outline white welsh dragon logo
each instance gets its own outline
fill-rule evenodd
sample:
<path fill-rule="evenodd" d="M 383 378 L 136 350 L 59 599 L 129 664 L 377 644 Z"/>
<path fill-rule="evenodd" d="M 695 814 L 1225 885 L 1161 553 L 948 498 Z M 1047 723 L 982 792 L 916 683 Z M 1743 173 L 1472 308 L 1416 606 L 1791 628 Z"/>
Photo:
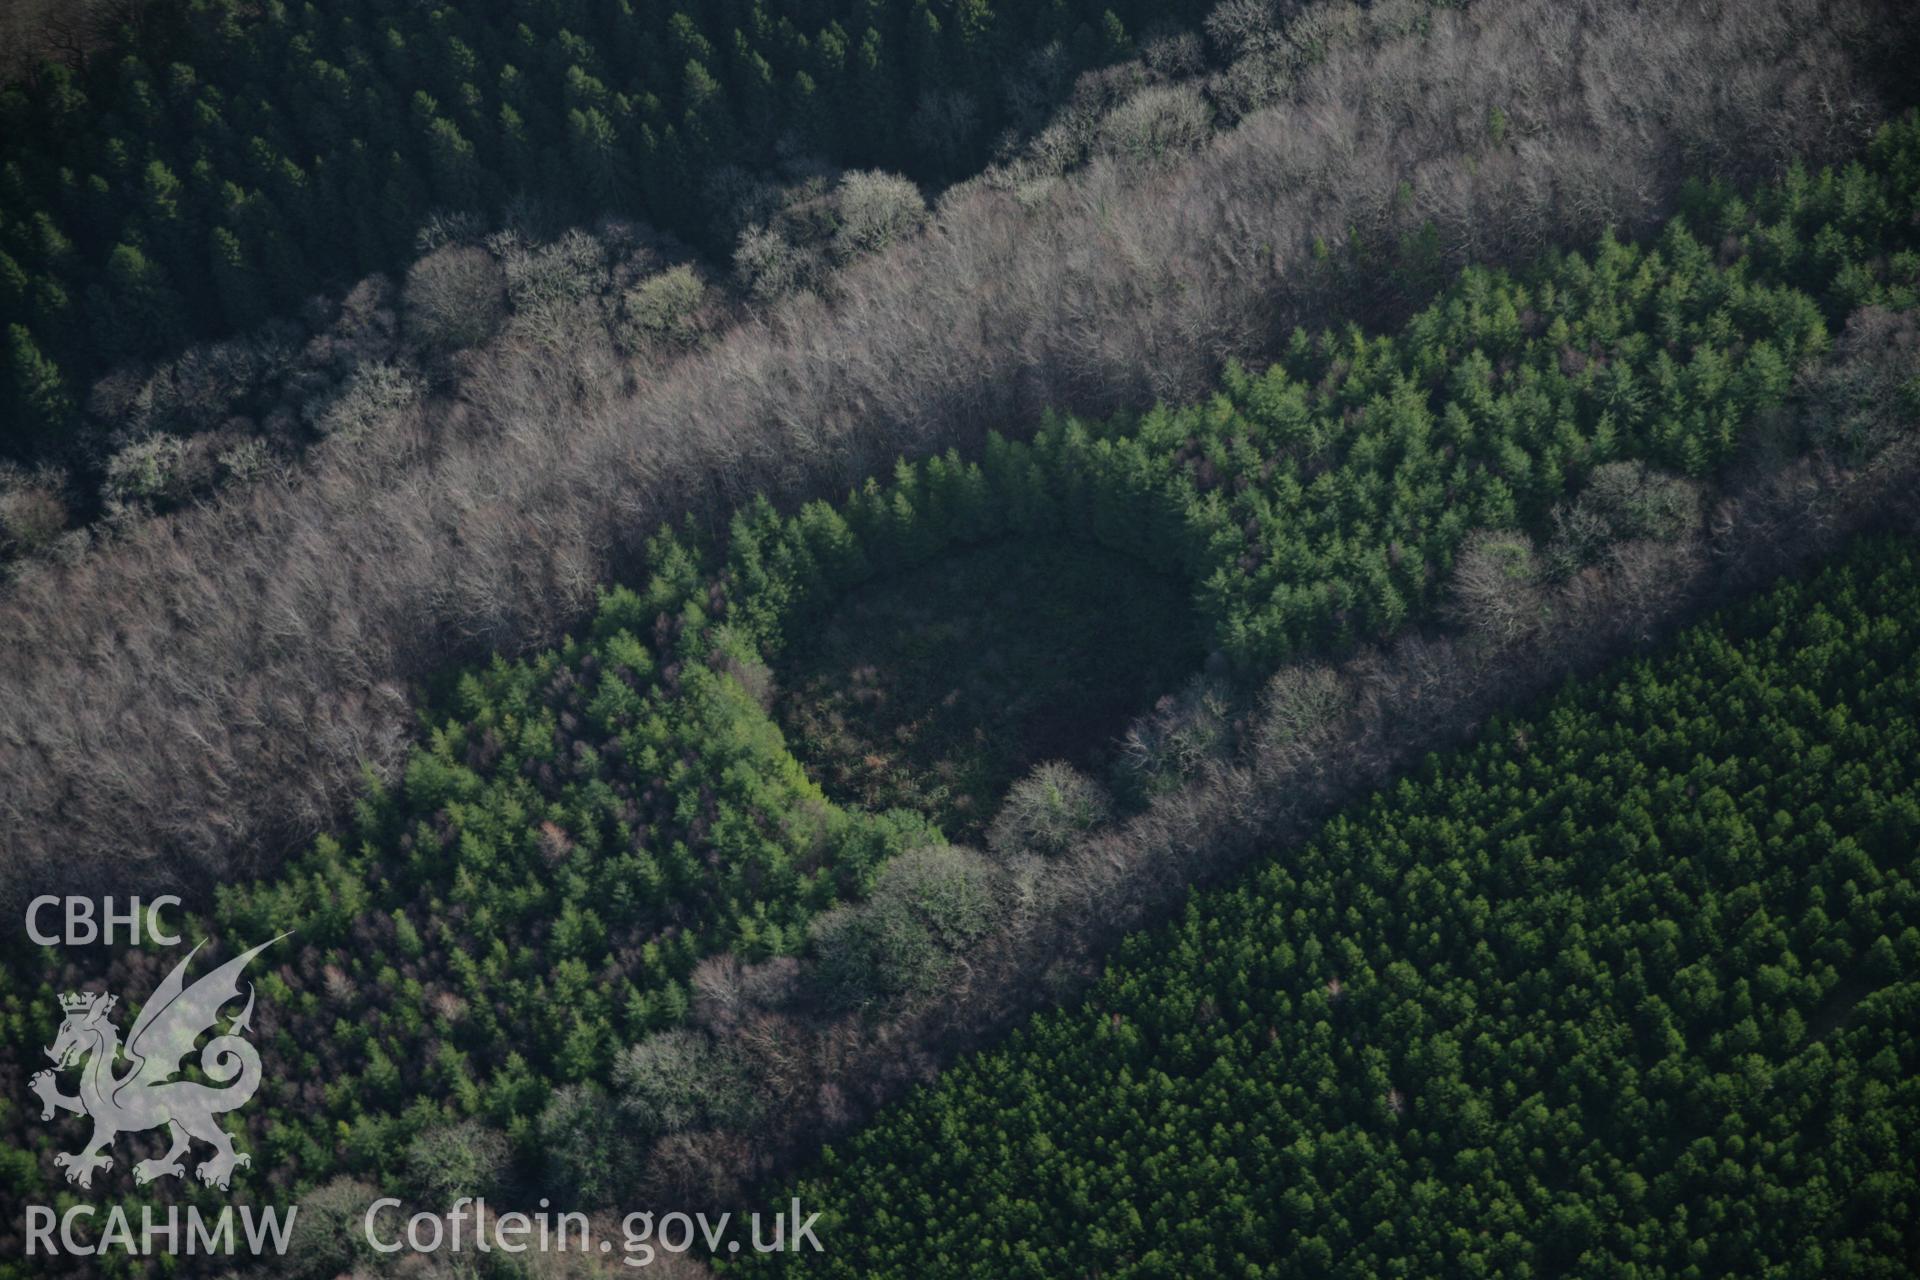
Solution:
<path fill-rule="evenodd" d="M 86 1114 L 94 1123 L 91 1139 L 76 1153 L 54 1155 L 68 1180 L 89 1188 L 94 1170 L 112 1166 L 111 1148 L 118 1134 L 167 1126 L 172 1146 L 163 1156 L 134 1165 L 136 1182 L 143 1184 L 163 1175 L 182 1176 L 180 1158 L 194 1138 L 214 1146 L 216 1155 L 197 1164 L 199 1179 L 225 1190 L 235 1167 L 251 1163 L 248 1154 L 238 1153 L 215 1117 L 243 1106 L 254 1094 L 261 1079 L 260 1055 L 239 1033 L 249 1030 L 254 998 L 249 984 L 245 1009 L 200 1051 L 200 1069 L 221 1088 L 174 1078 L 202 1033 L 212 1028 L 222 1007 L 240 996 L 239 977 L 249 961 L 279 937 L 237 956 L 186 988 L 183 975 L 198 945 L 161 982 L 136 1019 L 124 1051 L 130 1067 L 117 1078 L 113 1069 L 122 1052 L 119 1030 L 108 1016 L 118 998 L 93 992 L 61 995 L 66 1016 L 53 1045 L 46 1050 L 57 1069 L 38 1072 L 29 1083 L 43 1102 L 42 1120 L 51 1119 L 57 1109 Z M 54 1071 L 73 1067 L 86 1057 L 76 1097 L 59 1094 Z"/>

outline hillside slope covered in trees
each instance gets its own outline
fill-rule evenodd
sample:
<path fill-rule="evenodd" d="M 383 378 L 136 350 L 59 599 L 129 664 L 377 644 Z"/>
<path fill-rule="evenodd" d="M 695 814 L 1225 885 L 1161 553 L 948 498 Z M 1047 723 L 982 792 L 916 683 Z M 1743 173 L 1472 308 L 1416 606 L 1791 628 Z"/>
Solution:
<path fill-rule="evenodd" d="M 1017 917 L 1037 864 L 1095 828 L 1172 796 L 1259 737 L 1256 688 L 1283 662 L 1340 655 L 1448 620 L 1499 643 L 1533 631 L 1605 564 L 1699 536 L 1719 476 L 1739 454 L 1767 448 L 1865 464 L 1911 435 L 1915 200 L 1920 120 L 1886 130 L 1867 162 L 1751 193 L 1701 186 L 1656 242 L 1550 255 L 1520 273 L 1471 269 L 1394 336 L 1301 332 L 1263 375 L 1232 369 L 1211 402 L 1100 421 L 1053 419 L 1028 442 L 990 437 L 977 460 L 949 452 L 785 516 L 762 498 L 737 512 L 724 538 L 661 532 L 649 543 L 645 584 L 603 592 L 592 627 L 556 651 L 446 679 L 431 732 L 392 791 L 366 797 L 350 835 L 323 839 L 276 876 L 223 889 L 189 928 L 232 944 L 292 931 L 300 948 L 266 981 L 269 1085 L 246 1121 L 274 1186 L 304 1189 L 337 1173 L 405 1180 L 423 1197 L 437 1192 L 448 1144 L 494 1153 L 463 1187 L 546 1186 L 601 1203 L 658 1174 L 638 1152 L 693 1129 L 740 1131 L 769 1097 L 818 1084 L 782 1057 L 812 1033 L 730 1012 L 743 1004 L 789 1005 L 826 1027 L 848 1010 L 893 1010 L 943 988 L 973 942 Z M 1143 714 L 1098 779 L 1049 766 L 1019 784 L 985 831 L 995 861 L 944 846 L 930 786 L 910 789 L 928 808 L 877 813 L 829 801 L 771 716 L 783 656 L 849 593 L 967 556 L 1012 562 L 1062 541 L 1094 547 L 1105 572 L 1151 574 L 1178 584 L 1212 671 Z M 15 1051 L 50 1037 L 55 992 L 96 976 L 85 959 L 13 948 L 7 955 L 5 1076 L 27 1072 Z M 22 1186 L 51 1176 L 52 1134 L 21 1130 Z M 130 952 L 105 975 L 115 988 L 149 984 L 156 959 Z M 1172 626 L 1142 639 L 1168 648 L 1151 670 L 1176 672 L 1193 647 Z M 1080 625 L 1124 633 L 1098 614 L 1132 599 L 1086 592 Z M 928 888 L 962 905 L 948 918 L 925 914 Z M 1104 683 L 1108 669 L 1089 663 L 1077 680 Z"/>
<path fill-rule="evenodd" d="M 390 778 L 406 753 L 409 687 L 454 660 L 544 645 L 590 610 L 597 583 L 641 573 L 646 535 L 689 508 L 714 525 L 758 489 L 785 503 L 837 492 L 895 458 L 977 447 L 989 424 L 1023 435 L 1044 407 L 1097 412 L 1201 393 L 1228 355 L 1273 356 L 1283 335 L 1368 279 L 1405 298 L 1392 268 L 1506 258 L 1613 224 L 1645 231 L 1701 167 L 1739 178 L 1778 171 L 1791 156 L 1852 149 L 1884 106 L 1871 62 L 1906 37 L 1904 9 L 1697 5 L 1649 25 L 1637 10 L 1506 2 L 1440 15 L 1411 32 L 1388 25 L 1287 81 L 1277 99 L 1187 159 L 1105 156 L 1068 177 L 1006 191 L 970 189 L 941 211 L 936 229 L 849 271 L 833 300 L 796 299 L 628 397 L 602 347 L 510 346 L 454 399 L 416 402 L 303 478 L 142 526 L 102 555 L 21 578 L 0 608 L 9 645 L 0 678 L 0 808 L 7 846 L 5 891 L 15 895 L 56 867 L 69 888 L 142 864 L 150 879 L 269 866 L 341 814 L 368 764 Z"/>
<path fill-rule="evenodd" d="M 1875 539 L 1810 580 L 1787 583 L 1690 631 L 1669 651 L 1567 692 L 1531 715 L 1488 723 L 1481 746 L 1426 766 L 1228 891 L 1195 896 L 1177 924 L 1131 938 L 1080 1008 L 1045 1015 L 827 1154 L 794 1193 L 825 1212 L 825 1255 L 763 1259 L 739 1272 L 853 1276 L 1064 1275 L 1376 1276 L 1402 1274 L 1905 1275 L 1919 1245 L 1909 1136 L 1920 1119 L 1920 893 L 1913 853 L 1920 836 L 1920 657 L 1910 640 L 1920 608 L 1920 559 L 1911 540 Z"/>

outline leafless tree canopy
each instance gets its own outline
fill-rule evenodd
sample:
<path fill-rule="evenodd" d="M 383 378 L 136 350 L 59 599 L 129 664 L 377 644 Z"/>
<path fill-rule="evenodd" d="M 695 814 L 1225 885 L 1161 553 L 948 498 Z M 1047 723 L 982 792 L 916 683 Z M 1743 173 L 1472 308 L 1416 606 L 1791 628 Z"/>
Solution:
<path fill-rule="evenodd" d="M 987 833 L 987 845 L 995 855 L 1010 859 L 1027 852 L 1046 854 L 1061 852 L 1076 836 L 1107 819 L 1112 806 L 1100 784 L 1065 762 L 1048 761 L 1036 766 L 1028 775 L 1014 782 Z"/>
<path fill-rule="evenodd" d="M 0 0 L 0 76 L 13 77 L 29 71 L 40 59 L 77 63 L 108 44 L 117 28 L 140 22 L 145 5 L 142 0 Z"/>
<path fill-rule="evenodd" d="M 140 880 L 141 889 L 256 871 L 336 818 L 368 766 L 390 773 L 410 728 L 409 684 L 450 661 L 542 643 L 576 620 L 606 577 L 634 571 L 643 535 L 684 510 L 712 519 L 757 489 L 784 499 L 835 493 L 894 458 L 975 443 L 989 427 L 1018 431 L 1046 406 L 1091 413 L 1199 392 L 1227 354 L 1259 357 L 1275 336 L 1353 292 L 1313 265 L 1315 237 L 1389 245 L 1430 219 L 1448 260 L 1507 261 L 1611 225 L 1634 232 L 1668 209 L 1683 177 L 1705 170 L 1744 180 L 1849 151 L 1884 111 L 1863 59 L 1907 36 L 1910 9 L 1877 0 L 1689 0 L 1658 11 L 1592 0 L 1493 0 L 1392 37 L 1393 4 L 1328 11 L 1359 33 L 1188 159 L 1158 169 L 1103 159 L 1025 194 L 976 184 L 943 200 L 929 228 L 845 269 L 830 300 L 799 294 L 658 375 L 639 378 L 608 337 L 510 323 L 451 396 L 405 405 L 375 440 L 330 442 L 309 472 L 148 523 L 104 553 L 22 575 L 0 612 L 0 824 L 6 892 Z"/>
<path fill-rule="evenodd" d="M 410 338 L 431 350 L 451 351 L 475 346 L 493 335 L 506 310 L 505 276 L 500 266 L 484 249 L 466 245 L 446 245 L 419 259 L 408 273 L 405 289 L 405 317 Z"/>

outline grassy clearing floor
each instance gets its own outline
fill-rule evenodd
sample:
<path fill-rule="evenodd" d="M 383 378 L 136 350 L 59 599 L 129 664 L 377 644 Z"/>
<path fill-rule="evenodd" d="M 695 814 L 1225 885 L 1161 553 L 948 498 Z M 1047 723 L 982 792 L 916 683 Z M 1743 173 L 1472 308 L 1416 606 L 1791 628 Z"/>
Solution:
<path fill-rule="evenodd" d="M 1035 763 L 1056 758 L 1099 770 L 1130 719 L 1176 688 L 1196 669 L 1203 655 L 1189 600 L 1182 586 L 1110 551 L 1070 541 L 1046 541 L 975 548 L 853 592 L 807 633 L 795 635 L 777 671 L 781 691 L 776 711 L 794 753 L 835 801 L 876 809 L 897 806 L 919 809 L 955 841 L 976 841 L 1008 785 Z"/>

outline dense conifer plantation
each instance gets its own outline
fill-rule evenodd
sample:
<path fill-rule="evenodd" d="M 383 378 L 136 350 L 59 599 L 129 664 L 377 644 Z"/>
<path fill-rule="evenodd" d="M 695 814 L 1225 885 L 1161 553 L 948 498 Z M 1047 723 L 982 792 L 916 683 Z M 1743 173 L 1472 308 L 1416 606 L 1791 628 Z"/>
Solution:
<path fill-rule="evenodd" d="M 1195 896 L 1178 923 L 1131 938 L 1081 1007 L 1043 1016 L 825 1155 L 795 1193 L 827 1211 L 824 1255 L 759 1261 L 795 1276 L 1006 1276 L 1905 1275 L 1919 1245 L 1910 1136 L 1920 1117 L 1920 891 L 1913 854 L 1920 837 L 1920 662 L 1910 632 L 1920 608 L 1920 558 L 1909 540 L 1869 540 L 1813 579 L 1788 583 L 1689 632 L 1667 652 L 1570 690 L 1530 715 L 1490 722 L 1479 747 L 1428 764 L 1229 891 Z"/>
<path fill-rule="evenodd" d="M 1037 5 L 823 0 L 802 4 L 499 2 L 454 5 L 242 4 L 232 0 L 178 0 L 147 5 L 137 23 L 82 65 L 48 64 L 0 91 L 0 385 L 0 452 L 28 458 L 62 444 L 76 395 L 115 362 L 176 349 L 185 337 L 243 330 L 297 307 L 317 290 L 407 263 L 429 214 L 491 226 L 516 202 L 561 225 L 609 214 L 642 218 L 728 256 L 752 172 L 773 167 L 776 143 L 850 167 L 886 167 L 937 185 L 975 172 L 1007 127 L 1031 127 L 1078 71 L 1131 53 L 1131 31 L 1154 21 L 1196 22 L 1204 6 L 1108 0 Z M 1002 82 L 1016 68 L 1028 100 Z"/>

